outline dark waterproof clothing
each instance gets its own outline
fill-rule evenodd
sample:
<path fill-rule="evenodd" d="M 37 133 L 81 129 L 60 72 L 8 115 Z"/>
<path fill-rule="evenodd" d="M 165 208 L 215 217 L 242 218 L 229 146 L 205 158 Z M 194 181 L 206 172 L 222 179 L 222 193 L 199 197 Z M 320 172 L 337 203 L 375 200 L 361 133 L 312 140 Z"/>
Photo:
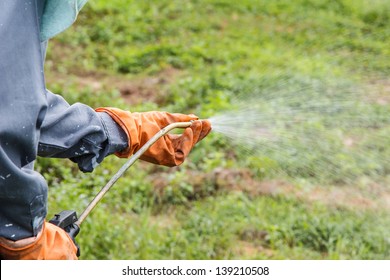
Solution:
<path fill-rule="evenodd" d="M 71 106 L 60 96 L 52 93 L 46 89 L 44 77 L 44 58 L 47 42 L 40 42 L 40 21 L 45 5 L 45 0 L 5 0 L 0 2 L 0 236 L 13 240 L 19 240 L 27 237 L 36 236 L 41 229 L 47 213 L 47 202 L 48 188 L 45 179 L 34 170 L 34 162 L 37 156 L 50 157 L 69 158 L 78 164 L 80 169 L 84 171 L 91 171 L 108 155 L 126 148 L 127 144 L 126 135 L 106 113 L 97 113 L 91 108 L 83 104 L 77 103 Z"/>

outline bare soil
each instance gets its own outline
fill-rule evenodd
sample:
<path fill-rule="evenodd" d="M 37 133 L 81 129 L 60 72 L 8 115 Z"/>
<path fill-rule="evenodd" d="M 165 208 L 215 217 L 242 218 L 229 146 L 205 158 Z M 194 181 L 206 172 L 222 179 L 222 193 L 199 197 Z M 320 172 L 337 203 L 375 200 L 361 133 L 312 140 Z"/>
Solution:
<path fill-rule="evenodd" d="M 319 186 L 302 187 L 290 182 L 282 180 L 261 180 L 254 177 L 249 169 L 234 169 L 216 168 L 213 172 L 207 173 L 203 173 L 195 171 L 191 171 L 186 178 L 190 178 L 194 191 L 193 197 L 188 199 L 197 199 L 209 195 L 211 185 L 215 192 L 243 192 L 251 197 L 264 196 L 277 196 L 282 195 L 288 197 L 294 197 L 306 202 L 313 203 L 321 203 L 330 207 L 345 208 L 353 210 L 359 209 L 364 210 L 386 209 L 390 210 L 390 189 L 383 184 L 373 182 L 359 183 L 359 185 Z M 150 176 L 150 178 L 157 194 L 163 195 L 165 186 L 169 185 L 168 177 L 158 172 Z M 210 187 L 205 191 L 205 186 Z"/>

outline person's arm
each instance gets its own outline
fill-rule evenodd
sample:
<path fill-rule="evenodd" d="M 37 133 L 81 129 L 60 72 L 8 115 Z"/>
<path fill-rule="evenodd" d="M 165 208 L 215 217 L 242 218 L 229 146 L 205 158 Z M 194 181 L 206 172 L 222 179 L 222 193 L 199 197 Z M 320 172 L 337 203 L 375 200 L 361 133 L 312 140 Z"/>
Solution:
<path fill-rule="evenodd" d="M 90 172 L 110 154 L 115 154 L 120 157 L 128 157 L 134 153 L 161 129 L 173 122 L 180 122 L 195 121 L 191 127 L 185 130 L 181 136 L 168 134 L 156 142 L 140 159 L 160 165 L 173 166 L 180 165 L 185 159 L 194 145 L 206 136 L 212 130 L 209 121 L 197 121 L 198 117 L 193 115 L 177 114 L 156 111 L 152 112 L 134 113 L 116 108 L 98 108 L 94 110 L 85 104 L 77 103 L 70 106 L 62 97 L 48 92 L 48 111 L 41 129 L 41 137 L 39 143 L 39 155 L 46 157 L 68 158 L 77 163 L 80 169 L 85 172 Z"/>
<path fill-rule="evenodd" d="M 70 105 L 60 96 L 47 91 L 48 110 L 41 128 L 41 135 L 39 140 L 38 155 L 43 157 L 64 158 L 68 158 L 77 163 L 80 169 L 84 172 L 90 172 L 109 155 L 118 152 L 127 148 L 128 142 L 126 134 L 112 119 L 107 113 L 98 113 L 90 107 L 84 104 L 78 103 Z"/>

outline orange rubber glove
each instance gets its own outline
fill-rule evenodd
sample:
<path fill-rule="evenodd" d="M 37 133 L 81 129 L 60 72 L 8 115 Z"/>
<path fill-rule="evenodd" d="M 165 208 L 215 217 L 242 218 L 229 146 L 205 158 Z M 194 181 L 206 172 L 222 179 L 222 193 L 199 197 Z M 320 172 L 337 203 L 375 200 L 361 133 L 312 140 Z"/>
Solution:
<path fill-rule="evenodd" d="M 20 260 L 77 260 L 77 248 L 72 240 L 64 230 L 50 223 L 45 222 L 41 231 L 37 237 L 33 237 L 16 241 L 12 241 L 4 238 L 0 238 L 0 253 L 1 259 Z"/>
<path fill-rule="evenodd" d="M 155 142 L 140 158 L 141 159 L 153 163 L 166 166 L 178 166 L 183 162 L 195 144 L 204 138 L 211 130 L 211 125 L 209 121 L 205 120 L 198 120 L 198 117 L 194 115 L 176 114 L 154 111 L 142 113 L 133 113 L 115 108 L 97 108 L 96 112 L 104 112 L 110 115 L 115 122 L 120 125 L 127 135 L 129 144 L 127 149 L 115 154 L 119 157 L 129 157 L 143 146 L 146 142 L 163 128 L 172 123 L 194 121 L 192 125 L 184 130 L 183 134 L 179 135 L 173 134 L 169 134 L 165 135 Z"/>

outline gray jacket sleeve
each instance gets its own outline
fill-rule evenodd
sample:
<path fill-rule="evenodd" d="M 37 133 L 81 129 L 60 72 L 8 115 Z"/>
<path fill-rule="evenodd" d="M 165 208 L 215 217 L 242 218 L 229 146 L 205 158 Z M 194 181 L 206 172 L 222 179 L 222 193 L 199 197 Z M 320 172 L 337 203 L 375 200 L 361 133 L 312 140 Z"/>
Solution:
<path fill-rule="evenodd" d="M 48 91 L 47 96 L 48 107 L 46 115 L 41 128 L 41 134 L 38 149 L 38 155 L 45 157 L 68 158 L 77 163 L 80 169 L 85 172 L 91 172 L 106 156 L 127 148 L 127 136 L 119 126 L 105 113 L 98 113 L 85 104 L 77 103 L 70 106 L 63 98 Z"/>

